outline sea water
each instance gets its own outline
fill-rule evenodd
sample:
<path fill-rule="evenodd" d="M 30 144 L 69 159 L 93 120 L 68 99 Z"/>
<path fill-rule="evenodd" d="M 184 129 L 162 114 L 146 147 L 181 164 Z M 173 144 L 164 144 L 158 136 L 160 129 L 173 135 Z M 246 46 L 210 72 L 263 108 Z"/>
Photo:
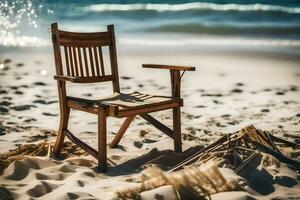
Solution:
<path fill-rule="evenodd" d="M 167 0 L 110 0 L 105 1 L 87 0 L 83 1 L 75 0 L 0 0 L 0 47 L 24 47 L 49 46 L 51 43 L 49 30 L 51 22 L 58 22 L 60 28 L 65 30 L 82 32 L 105 31 L 108 24 L 114 24 L 116 29 L 118 43 L 130 46 L 140 45 L 157 46 L 155 45 L 172 46 L 222 45 L 227 46 L 235 45 L 254 46 L 275 46 L 300 47 L 300 1 L 294 0 L 222 0 L 206 0 L 200 1 L 178 0 L 173 1 Z"/>

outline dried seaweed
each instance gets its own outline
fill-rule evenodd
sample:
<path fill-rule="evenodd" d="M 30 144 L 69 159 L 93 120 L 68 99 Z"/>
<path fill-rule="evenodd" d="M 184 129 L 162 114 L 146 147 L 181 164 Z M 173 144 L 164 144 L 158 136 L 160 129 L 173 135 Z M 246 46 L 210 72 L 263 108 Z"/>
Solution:
<path fill-rule="evenodd" d="M 53 145 L 53 142 L 43 141 L 43 142 L 36 144 L 24 144 L 13 150 L 8 151 L 10 152 L 0 154 L 0 175 L 2 174 L 4 169 L 11 163 L 16 160 L 21 160 L 25 158 L 23 157 L 30 156 L 50 156 L 51 152 L 51 149 Z M 60 154 L 60 159 L 64 159 L 68 157 L 83 155 L 86 155 L 86 153 L 76 145 L 70 142 L 64 142 L 64 144 L 62 150 Z"/>
<path fill-rule="evenodd" d="M 177 195 L 178 199 L 207 199 L 212 194 L 224 191 L 228 191 L 232 190 L 241 189 L 237 181 L 233 179 L 229 180 L 225 179 L 217 167 L 212 161 L 200 167 L 192 167 L 175 172 L 169 173 L 163 171 L 156 167 L 151 167 L 143 171 L 141 175 L 141 183 L 137 186 L 120 190 L 116 192 L 118 198 L 123 199 L 138 199 L 141 192 L 153 189 L 162 186 L 167 185 L 171 185 L 174 189 Z"/>
<path fill-rule="evenodd" d="M 279 150 L 283 147 L 289 147 L 296 151 L 300 149 L 300 145 L 291 142 L 277 137 L 272 135 L 268 132 L 257 129 L 252 125 L 251 125 L 244 128 L 237 132 L 224 136 L 212 144 L 204 148 L 197 152 L 192 156 L 186 159 L 172 168 L 170 171 L 174 171 L 182 168 L 188 166 L 200 166 L 204 163 L 213 160 L 217 161 L 218 167 L 225 167 L 234 169 L 237 174 L 253 159 L 262 153 L 266 153 L 272 155 L 280 161 L 293 166 L 298 170 L 300 170 L 300 162 L 289 157 Z"/>
<path fill-rule="evenodd" d="M 234 180 L 226 180 L 220 172 L 217 167 L 226 167 L 234 170 L 238 174 L 245 168 L 253 163 L 256 159 L 260 159 L 260 165 L 264 165 L 268 166 L 268 162 L 274 163 L 279 161 L 291 165 L 300 171 L 300 165 L 299 161 L 290 158 L 279 150 L 283 147 L 288 147 L 295 151 L 300 149 L 299 145 L 274 136 L 268 132 L 257 129 L 251 124 L 237 132 L 224 136 L 212 144 L 200 150 L 190 157 L 181 162 L 172 168 L 168 172 L 164 172 L 156 168 L 150 168 L 142 172 L 141 184 L 135 187 L 129 188 L 122 190 L 116 192 L 120 199 L 139 199 L 141 192 L 159 187 L 165 185 L 172 185 L 178 195 L 178 199 L 207 199 L 212 194 L 223 191 L 235 190 L 243 188 Z M 214 165 L 209 164 L 214 163 Z"/>

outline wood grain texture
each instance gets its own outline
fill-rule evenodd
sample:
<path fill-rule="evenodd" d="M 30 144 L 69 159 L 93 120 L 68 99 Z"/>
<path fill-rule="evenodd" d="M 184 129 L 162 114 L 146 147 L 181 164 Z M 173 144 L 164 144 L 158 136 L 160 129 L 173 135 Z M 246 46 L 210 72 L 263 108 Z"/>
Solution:
<path fill-rule="evenodd" d="M 142 67 L 146 68 L 161 69 L 177 70 L 182 71 L 195 71 L 196 69 L 195 67 L 191 66 L 182 66 L 168 65 L 152 64 L 143 64 Z"/>
<path fill-rule="evenodd" d="M 133 120 L 136 117 L 134 116 L 131 116 L 127 117 L 120 128 L 118 132 L 111 143 L 110 142 L 110 147 L 113 148 L 117 147 L 117 146 L 121 139 L 124 135 L 130 124 Z"/>

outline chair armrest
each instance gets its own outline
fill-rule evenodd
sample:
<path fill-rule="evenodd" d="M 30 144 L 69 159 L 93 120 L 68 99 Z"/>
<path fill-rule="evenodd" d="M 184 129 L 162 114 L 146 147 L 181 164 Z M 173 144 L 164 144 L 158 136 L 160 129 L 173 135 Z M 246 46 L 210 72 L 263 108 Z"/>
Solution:
<path fill-rule="evenodd" d="M 180 91 L 181 79 L 185 71 L 195 71 L 196 69 L 195 67 L 189 66 L 180 66 L 168 65 L 150 64 L 143 64 L 142 67 L 145 68 L 164 69 L 166 69 L 170 70 L 171 82 L 172 97 L 180 98 Z M 181 72 L 180 71 L 184 71 L 181 75 Z"/>
<path fill-rule="evenodd" d="M 54 75 L 54 78 L 55 80 L 66 81 L 76 82 L 77 78 L 75 77 L 68 76 L 58 75 Z"/>
<path fill-rule="evenodd" d="M 145 68 L 161 69 L 177 70 L 180 71 L 195 71 L 196 69 L 195 67 L 191 66 L 180 66 L 168 65 L 152 64 L 143 64 L 142 67 Z"/>

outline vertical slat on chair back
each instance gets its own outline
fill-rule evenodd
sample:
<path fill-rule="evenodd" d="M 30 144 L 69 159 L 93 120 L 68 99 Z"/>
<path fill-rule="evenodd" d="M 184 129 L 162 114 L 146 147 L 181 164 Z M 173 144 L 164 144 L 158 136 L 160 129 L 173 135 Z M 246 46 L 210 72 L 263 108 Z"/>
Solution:
<path fill-rule="evenodd" d="M 55 54 L 59 55 L 64 54 L 61 58 L 57 60 L 56 68 L 60 70 L 56 71 L 58 75 L 65 75 L 75 77 L 81 82 L 88 83 L 94 82 L 113 81 L 113 86 L 114 92 L 119 92 L 119 82 L 117 60 L 116 47 L 115 40 L 114 29 L 113 25 L 107 26 L 107 32 L 87 33 L 79 33 L 62 31 L 57 29 L 57 23 L 51 25 L 52 31 L 53 43 Z M 103 48 L 109 48 L 109 54 L 110 70 L 105 70 L 105 62 L 103 52 Z M 107 72 L 111 70 L 111 73 Z"/>

